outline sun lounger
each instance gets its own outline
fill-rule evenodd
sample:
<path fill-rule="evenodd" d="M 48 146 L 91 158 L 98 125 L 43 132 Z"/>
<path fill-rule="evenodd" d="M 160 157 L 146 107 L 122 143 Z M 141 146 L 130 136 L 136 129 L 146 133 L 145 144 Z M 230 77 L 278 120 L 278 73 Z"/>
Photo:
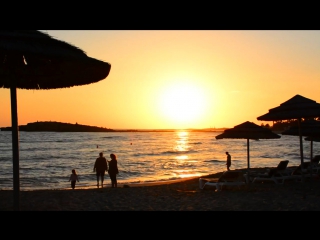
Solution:
<path fill-rule="evenodd" d="M 316 172 L 314 172 L 314 168 L 312 165 L 314 164 L 311 162 L 304 162 L 303 165 L 303 169 L 301 168 L 301 164 L 293 170 L 289 177 L 286 177 L 286 179 L 291 180 L 301 181 L 302 179 L 302 170 L 303 172 L 303 177 L 311 179 L 314 178 L 318 177 L 318 173 Z"/>
<path fill-rule="evenodd" d="M 319 173 L 320 167 L 319 163 L 320 159 L 320 155 L 318 155 L 314 156 L 311 160 L 310 169 L 313 173 Z"/>
<path fill-rule="evenodd" d="M 260 182 L 272 181 L 276 184 L 283 184 L 285 179 L 285 177 L 281 176 L 282 175 L 278 176 L 277 176 L 273 174 L 269 175 L 263 176 L 258 176 L 254 177 L 252 183 L 253 183 L 261 181 Z"/>
<path fill-rule="evenodd" d="M 268 181 L 272 181 L 276 184 L 283 184 L 286 178 L 290 176 L 290 172 L 288 171 L 287 166 L 289 162 L 289 160 L 283 160 L 285 161 L 280 161 L 277 167 L 275 168 L 267 169 L 267 171 L 266 172 L 262 174 L 258 174 L 258 175 L 254 177 L 252 183 L 259 182 L 257 181 L 263 182 Z"/>
<path fill-rule="evenodd" d="M 246 185 L 246 183 L 242 171 L 226 171 L 218 178 L 200 178 L 199 181 L 199 185 L 200 189 L 204 189 L 204 187 L 208 186 L 212 186 L 216 188 L 216 191 L 220 191 L 225 186 L 236 186 L 240 188 L 241 186 Z"/>

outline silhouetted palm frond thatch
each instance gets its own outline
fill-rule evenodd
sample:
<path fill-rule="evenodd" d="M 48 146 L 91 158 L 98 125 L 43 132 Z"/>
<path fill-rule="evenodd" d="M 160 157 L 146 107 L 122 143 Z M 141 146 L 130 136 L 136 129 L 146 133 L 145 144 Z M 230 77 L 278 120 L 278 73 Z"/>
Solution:
<path fill-rule="evenodd" d="M 51 89 L 71 87 L 93 83 L 97 82 L 107 77 L 110 71 L 111 64 L 87 56 L 85 52 L 79 48 L 63 41 L 54 38 L 45 33 L 34 30 L 0 30 L 0 87 L 9 88 L 14 84 L 16 88 L 27 89 Z"/>

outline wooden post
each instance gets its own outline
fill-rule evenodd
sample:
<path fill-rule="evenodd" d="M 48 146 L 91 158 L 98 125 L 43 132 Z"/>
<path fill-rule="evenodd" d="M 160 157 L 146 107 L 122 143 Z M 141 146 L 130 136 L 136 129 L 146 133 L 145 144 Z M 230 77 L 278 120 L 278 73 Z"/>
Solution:
<path fill-rule="evenodd" d="M 301 166 L 302 188 L 303 199 L 307 198 L 306 197 L 304 183 L 305 181 L 303 163 L 304 163 L 303 148 L 302 138 L 301 125 L 301 118 L 298 118 L 299 137 L 300 145 L 300 150 Z"/>

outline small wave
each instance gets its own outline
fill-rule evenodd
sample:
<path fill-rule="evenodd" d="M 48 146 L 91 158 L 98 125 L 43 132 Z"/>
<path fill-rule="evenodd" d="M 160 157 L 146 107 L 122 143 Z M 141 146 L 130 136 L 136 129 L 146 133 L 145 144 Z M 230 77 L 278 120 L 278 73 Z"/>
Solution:
<path fill-rule="evenodd" d="M 127 137 L 121 136 L 104 136 L 100 138 L 106 139 L 110 139 L 114 138 L 119 139 L 124 139 Z"/>
<path fill-rule="evenodd" d="M 192 150 L 187 150 L 177 151 L 171 150 L 173 151 L 166 151 L 158 153 L 153 153 L 155 152 L 149 153 L 136 153 L 132 155 L 135 157 L 149 156 L 153 156 L 172 155 L 189 154 L 194 153 L 198 153 L 198 151 Z"/>
<path fill-rule="evenodd" d="M 199 151 L 191 150 L 186 150 L 184 151 L 166 151 L 159 154 L 160 155 L 172 155 L 170 154 L 174 155 L 185 154 L 196 153 Z"/>
<path fill-rule="evenodd" d="M 132 155 L 135 157 L 144 156 L 142 155 L 147 156 L 152 156 L 156 154 L 152 153 L 142 154 L 140 153 L 136 153 Z"/>
<path fill-rule="evenodd" d="M 140 162 L 132 161 L 134 162 L 130 162 L 130 164 L 125 165 L 129 167 L 132 165 L 145 165 L 145 163 L 144 162 Z M 118 162 L 118 164 L 119 164 L 119 163 Z"/>
<path fill-rule="evenodd" d="M 262 155 L 259 157 L 266 159 L 271 159 L 285 157 L 282 155 L 277 155 L 273 156 L 269 155 Z"/>
<path fill-rule="evenodd" d="M 6 157 L 1 157 L 0 160 L 0 162 L 4 161 L 2 162 L 11 161 L 12 161 L 12 157 L 8 157 L 4 156 Z M 11 153 L 11 152 L 10 151 L 10 153 Z"/>
<path fill-rule="evenodd" d="M 223 160 L 217 160 L 213 159 L 215 160 L 206 160 L 203 162 L 208 162 L 215 163 L 219 162 L 223 162 L 226 160 L 221 161 Z"/>
<path fill-rule="evenodd" d="M 62 169 L 66 169 L 66 166 L 64 165 L 60 165 L 56 164 L 58 165 L 46 165 L 47 168 L 55 168 L 60 169 L 58 168 Z"/>

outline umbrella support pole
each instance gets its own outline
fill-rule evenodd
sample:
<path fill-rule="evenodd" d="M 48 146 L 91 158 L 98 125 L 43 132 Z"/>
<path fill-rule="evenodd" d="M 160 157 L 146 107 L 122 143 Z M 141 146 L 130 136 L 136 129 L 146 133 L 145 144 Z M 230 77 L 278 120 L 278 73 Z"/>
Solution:
<path fill-rule="evenodd" d="M 19 211 L 20 199 L 20 192 L 19 171 L 19 140 L 18 131 L 19 131 L 18 127 L 17 106 L 17 101 L 16 88 L 17 87 L 13 86 L 10 88 L 11 102 L 11 110 L 12 126 L 11 131 L 12 129 L 12 140 L 13 162 L 13 195 L 14 200 L 13 205 L 15 211 Z"/>
<path fill-rule="evenodd" d="M 250 180 L 251 182 L 250 177 L 250 146 L 249 137 L 247 140 L 247 186 L 248 186 L 247 188 L 250 192 L 251 187 Z"/>
<path fill-rule="evenodd" d="M 301 118 L 298 118 L 299 137 L 300 146 L 300 150 L 301 166 L 301 174 L 302 180 L 301 178 L 302 182 L 302 196 L 304 200 L 306 197 L 305 189 L 304 185 L 305 183 L 304 170 L 303 165 L 304 161 L 303 150 L 302 135 L 301 128 Z"/>

